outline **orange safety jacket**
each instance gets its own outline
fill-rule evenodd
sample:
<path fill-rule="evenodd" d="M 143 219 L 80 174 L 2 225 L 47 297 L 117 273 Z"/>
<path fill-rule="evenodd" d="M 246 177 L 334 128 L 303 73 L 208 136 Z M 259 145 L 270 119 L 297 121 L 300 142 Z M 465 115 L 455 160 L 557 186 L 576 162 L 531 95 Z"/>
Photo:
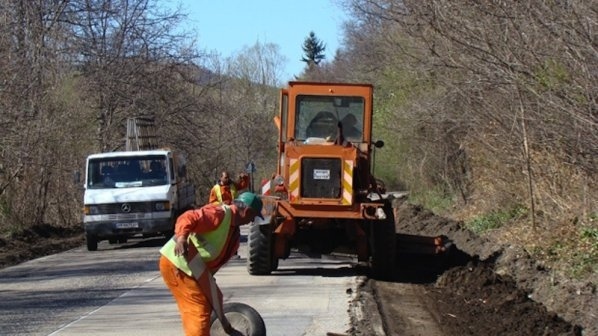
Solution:
<path fill-rule="evenodd" d="M 213 277 L 212 272 L 215 268 L 217 270 L 223 260 L 228 254 L 225 248 L 230 235 L 232 220 L 232 212 L 229 206 L 223 205 L 222 207 L 225 211 L 224 219 L 216 229 L 202 234 L 189 234 L 189 240 L 190 242 L 188 251 L 186 256 L 175 254 L 176 236 L 174 236 L 160 249 L 160 253 L 176 266 L 179 270 L 192 277 L 197 281 L 213 309 L 223 325 L 230 325 L 223 311 L 223 296 Z"/>
<path fill-rule="evenodd" d="M 189 241 L 197 250 L 199 256 L 209 269 L 214 272 L 222 266 L 226 262 L 228 257 L 231 255 L 230 251 L 237 248 L 237 237 L 235 237 L 237 229 L 232 227 L 232 211 L 229 205 L 223 205 L 219 206 L 224 210 L 224 217 L 218 226 L 214 230 L 205 232 L 200 234 L 193 233 L 189 234 Z M 174 255 L 174 246 L 171 250 L 166 244 L 160 251 L 167 258 L 182 271 L 191 276 L 186 260 L 178 256 L 171 260 Z M 175 240 L 174 236 L 171 240 Z M 229 236 L 231 240 L 229 243 Z"/>

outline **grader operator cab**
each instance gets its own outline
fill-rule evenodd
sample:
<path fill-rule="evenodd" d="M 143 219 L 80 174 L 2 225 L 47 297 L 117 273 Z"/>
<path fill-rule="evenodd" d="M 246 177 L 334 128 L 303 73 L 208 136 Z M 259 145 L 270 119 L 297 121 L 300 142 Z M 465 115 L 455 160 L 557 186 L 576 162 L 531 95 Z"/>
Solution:
<path fill-rule="evenodd" d="M 373 277 L 384 279 L 392 277 L 396 255 L 395 226 L 391 202 L 385 193 L 384 185 L 372 175 L 372 160 L 374 148 L 384 146 L 382 141 L 372 142 L 373 86 L 368 84 L 317 83 L 312 82 L 290 82 L 287 88 L 281 90 L 280 113 L 275 119 L 278 130 L 278 164 L 276 172 L 263 188 L 264 215 L 265 221 L 250 225 L 249 241 L 248 272 L 254 275 L 266 275 L 277 269 L 279 259 L 287 259 L 292 249 L 307 253 L 328 254 L 336 252 L 356 254 L 359 261 L 369 264 Z"/>

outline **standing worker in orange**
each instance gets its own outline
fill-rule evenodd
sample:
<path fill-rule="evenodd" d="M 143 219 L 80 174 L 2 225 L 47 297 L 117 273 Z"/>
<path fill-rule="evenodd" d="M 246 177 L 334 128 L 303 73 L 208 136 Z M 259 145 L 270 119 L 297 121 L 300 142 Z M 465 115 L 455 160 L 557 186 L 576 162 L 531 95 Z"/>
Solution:
<path fill-rule="evenodd" d="M 247 174 L 243 173 L 239 174 L 239 181 L 237 182 L 232 181 L 228 172 L 224 170 L 221 175 L 217 184 L 211 189 L 208 203 L 213 204 L 225 204 L 230 205 L 236 197 L 239 192 L 249 187 L 249 179 Z"/>
<path fill-rule="evenodd" d="M 229 205 L 220 205 L 208 204 L 198 209 L 186 211 L 177 219 L 175 227 L 175 235 L 160 251 L 161 255 L 159 264 L 161 275 L 174 297 L 180 312 L 184 331 L 186 336 L 209 336 L 210 330 L 210 317 L 213 309 L 218 313 L 218 308 L 222 306 L 222 297 L 214 298 L 213 293 L 215 288 L 210 286 L 208 279 L 222 267 L 230 258 L 240 245 L 240 226 L 250 223 L 257 217 L 263 218 L 261 214 L 262 208 L 262 202 L 256 194 L 249 192 L 244 192 Z M 232 326 L 222 324 L 226 329 L 232 333 Z"/>

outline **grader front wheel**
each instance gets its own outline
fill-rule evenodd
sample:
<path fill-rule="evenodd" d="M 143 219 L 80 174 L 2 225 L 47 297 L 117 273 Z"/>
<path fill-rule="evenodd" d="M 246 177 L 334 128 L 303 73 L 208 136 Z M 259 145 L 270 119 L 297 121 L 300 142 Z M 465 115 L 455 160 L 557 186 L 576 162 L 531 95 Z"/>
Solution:
<path fill-rule="evenodd" d="M 267 275 L 277 268 L 277 259 L 273 260 L 272 245 L 272 233 L 269 229 L 269 227 L 262 227 L 258 224 L 252 223 L 250 226 L 250 230 L 248 238 L 248 253 L 247 266 L 249 274 L 254 275 Z"/>

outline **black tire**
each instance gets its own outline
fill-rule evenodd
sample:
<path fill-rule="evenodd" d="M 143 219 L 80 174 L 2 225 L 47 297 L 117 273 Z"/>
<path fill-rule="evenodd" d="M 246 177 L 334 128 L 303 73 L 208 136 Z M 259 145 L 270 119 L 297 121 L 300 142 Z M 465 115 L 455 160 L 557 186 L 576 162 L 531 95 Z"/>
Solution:
<path fill-rule="evenodd" d="M 262 228 L 258 225 L 254 223 L 250 223 L 250 231 L 248 237 L 248 249 L 247 268 L 250 275 L 269 275 L 278 265 L 277 260 L 273 261 L 272 244 L 272 234 L 269 227 Z"/>
<path fill-rule="evenodd" d="M 240 332 L 240 334 L 233 333 L 232 335 L 255 336 L 266 336 L 266 326 L 260 314 L 253 308 L 247 304 L 236 302 L 230 302 L 224 304 L 223 308 L 225 315 L 234 329 Z M 217 317 L 214 311 L 211 316 L 211 324 L 210 335 L 214 336 L 227 335 L 224 331 L 220 322 Z"/>
<path fill-rule="evenodd" d="M 371 221 L 371 237 L 370 241 L 371 255 L 371 274 L 374 279 L 386 281 L 393 280 L 395 276 L 396 260 L 396 232 L 394 215 L 389 202 L 384 208 L 387 217 L 385 220 Z"/>
<path fill-rule="evenodd" d="M 86 234 L 86 243 L 88 251 L 96 251 L 98 248 L 98 240 L 96 236 L 91 234 Z"/>

